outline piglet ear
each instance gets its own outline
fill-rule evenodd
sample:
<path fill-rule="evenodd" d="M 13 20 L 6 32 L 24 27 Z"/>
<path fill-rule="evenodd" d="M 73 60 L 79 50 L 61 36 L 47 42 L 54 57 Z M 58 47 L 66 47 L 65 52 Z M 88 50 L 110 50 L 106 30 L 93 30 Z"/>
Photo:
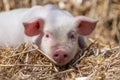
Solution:
<path fill-rule="evenodd" d="M 43 31 L 44 20 L 42 19 L 38 19 L 33 21 L 23 22 L 23 23 L 25 30 L 25 34 L 28 36 L 34 36 L 42 33 Z"/>
<path fill-rule="evenodd" d="M 77 25 L 78 34 L 79 33 L 82 35 L 87 35 L 91 33 L 94 29 L 96 25 L 97 21 L 98 20 L 93 20 L 93 19 L 83 16 L 77 16 L 79 17 L 75 17 L 75 22 Z"/>

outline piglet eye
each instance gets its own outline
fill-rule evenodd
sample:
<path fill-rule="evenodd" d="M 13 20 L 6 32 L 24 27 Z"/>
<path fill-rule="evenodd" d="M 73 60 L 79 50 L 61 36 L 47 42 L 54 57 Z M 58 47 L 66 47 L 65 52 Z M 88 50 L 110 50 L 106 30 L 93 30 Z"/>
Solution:
<path fill-rule="evenodd" d="M 70 36 L 71 39 L 74 39 L 75 37 L 72 33 Z"/>
<path fill-rule="evenodd" d="M 74 32 L 70 32 L 68 35 L 69 39 L 70 39 L 74 40 L 76 37 Z"/>
<path fill-rule="evenodd" d="M 49 34 L 46 34 L 45 37 L 48 38 L 49 38 Z"/>
<path fill-rule="evenodd" d="M 47 38 L 52 38 L 53 36 L 53 34 L 51 32 L 47 31 L 44 33 L 44 37 Z"/>

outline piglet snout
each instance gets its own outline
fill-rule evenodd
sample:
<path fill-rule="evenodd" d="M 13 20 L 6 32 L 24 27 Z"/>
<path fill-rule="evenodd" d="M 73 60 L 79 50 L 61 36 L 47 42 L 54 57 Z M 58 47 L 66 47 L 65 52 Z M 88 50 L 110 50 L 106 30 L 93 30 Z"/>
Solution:
<path fill-rule="evenodd" d="M 69 57 L 67 50 L 63 49 L 57 49 L 53 55 L 53 58 L 56 62 L 61 63 L 66 63 L 64 62 L 68 61 Z"/>

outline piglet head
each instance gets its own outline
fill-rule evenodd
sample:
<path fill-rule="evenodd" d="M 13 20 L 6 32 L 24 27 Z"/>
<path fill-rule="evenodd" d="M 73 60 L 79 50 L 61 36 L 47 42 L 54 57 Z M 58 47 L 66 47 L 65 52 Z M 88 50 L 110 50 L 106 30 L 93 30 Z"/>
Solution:
<path fill-rule="evenodd" d="M 46 21 L 41 18 L 31 21 L 27 22 L 25 22 L 23 24 L 25 28 L 25 34 L 30 37 L 38 35 L 41 35 L 36 39 L 36 43 L 40 49 L 44 51 L 55 63 L 56 64 L 61 66 L 66 64 L 72 60 L 75 56 L 79 48 L 79 47 L 78 43 L 82 43 L 81 44 L 84 42 L 79 42 L 79 41 L 83 40 L 84 41 L 83 37 L 82 36 L 80 40 L 79 39 L 79 35 L 83 35 L 84 36 L 90 34 L 94 29 L 97 21 L 94 20 L 87 17 L 81 16 L 77 16 L 79 17 L 71 18 L 71 19 L 70 23 L 62 21 L 62 26 L 61 24 L 59 25 L 53 25 L 53 23 L 48 21 L 46 23 L 44 22 Z M 56 24 L 59 24 L 59 22 L 56 22 Z M 49 25 L 49 26 L 47 25 L 48 23 Z"/>
<path fill-rule="evenodd" d="M 44 34 L 41 40 L 41 48 L 49 57 L 50 55 L 50 58 L 54 60 L 57 65 L 61 65 L 61 66 L 66 64 L 72 60 L 75 56 L 78 51 L 79 47 L 81 48 L 82 46 L 82 48 L 86 46 L 86 43 L 83 36 L 89 35 L 94 29 L 97 22 L 97 21 L 87 17 L 81 16 L 77 16 L 79 17 L 71 18 L 66 18 L 61 20 L 61 17 L 58 17 L 55 23 L 50 22 L 49 26 L 46 22 L 46 26 L 44 28 Z M 79 37 L 80 36 L 82 37 Z"/>

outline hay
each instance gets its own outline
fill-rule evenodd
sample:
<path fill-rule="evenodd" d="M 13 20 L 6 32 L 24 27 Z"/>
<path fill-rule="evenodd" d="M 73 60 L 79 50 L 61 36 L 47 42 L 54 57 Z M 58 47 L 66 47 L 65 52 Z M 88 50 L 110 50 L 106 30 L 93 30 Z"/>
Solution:
<path fill-rule="evenodd" d="M 0 80 L 40 80 L 73 80 L 78 77 L 89 76 L 89 79 L 92 80 L 119 80 L 120 78 L 120 49 L 119 47 L 109 48 L 100 48 L 99 44 L 95 42 L 94 42 L 87 48 L 79 53 L 80 56 L 75 60 L 67 65 L 62 67 L 57 66 L 44 55 L 41 52 L 34 44 L 27 44 L 29 43 L 22 44 L 19 46 L 13 48 L 8 46 L 4 47 L 5 48 L 1 47 L 0 50 Z"/>

